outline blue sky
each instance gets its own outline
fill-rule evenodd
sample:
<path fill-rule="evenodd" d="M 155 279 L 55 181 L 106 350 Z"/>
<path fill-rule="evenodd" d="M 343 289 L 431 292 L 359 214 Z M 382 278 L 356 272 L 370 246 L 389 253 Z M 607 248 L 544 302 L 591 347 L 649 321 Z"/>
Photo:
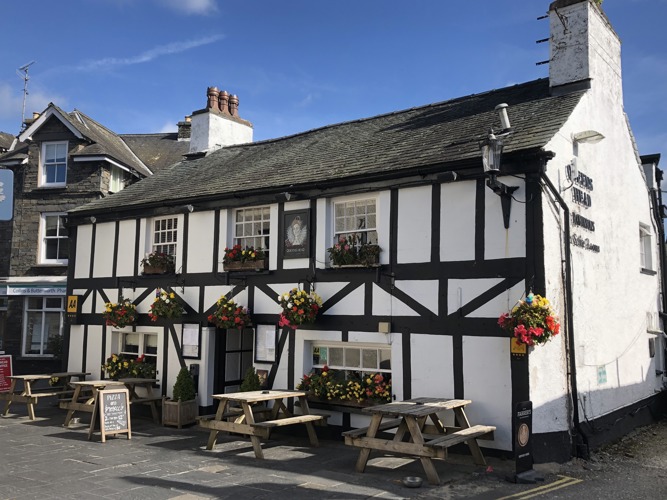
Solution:
<path fill-rule="evenodd" d="M 31 61 L 26 117 L 53 102 L 68 111 L 77 108 L 118 133 L 141 133 L 174 130 L 179 119 L 204 106 L 206 87 L 214 85 L 240 97 L 240 115 L 254 124 L 256 140 L 282 136 L 330 124 L 427 104 L 547 76 L 549 66 L 534 63 L 548 59 L 548 44 L 534 43 L 548 36 L 548 20 L 536 20 L 548 10 L 549 0 L 417 0 L 410 2 L 390 0 L 234 0 L 25 0 L 3 3 L 3 26 L 0 35 L 0 131 L 18 133 L 20 123 L 23 81 L 17 76 L 16 69 Z M 667 0 L 604 0 L 603 7 L 623 42 L 625 105 L 642 154 L 667 152 L 667 77 Z"/>

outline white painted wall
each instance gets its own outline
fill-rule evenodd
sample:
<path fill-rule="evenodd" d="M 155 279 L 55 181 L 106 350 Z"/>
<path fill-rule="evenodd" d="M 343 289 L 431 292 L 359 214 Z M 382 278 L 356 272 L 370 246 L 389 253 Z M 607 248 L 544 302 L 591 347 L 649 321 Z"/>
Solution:
<path fill-rule="evenodd" d="M 457 182 L 441 184 L 440 257 L 442 261 L 471 261 L 475 259 L 475 237 L 476 181 L 457 181 Z"/>
<path fill-rule="evenodd" d="M 112 273 L 115 233 L 115 222 L 108 222 L 106 223 L 100 223 L 96 224 L 96 233 L 94 254 L 93 277 L 99 277 L 110 276 Z"/>
<path fill-rule="evenodd" d="M 398 236 L 397 263 L 431 262 L 432 235 L 430 230 L 432 217 L 432 186 L 421 186 L 412 188 L 400 189 L 398 195 L 400 209 L 398 213 Z"/>
<path fill-rule="evenodd" d="M 205 211 L 201 212 L 194 212 L 189 215 L 189 233 L 196 235 L 183 243 L 188 245 L 188 254 L 187 269 L 189 273 L 208 272 L 212 271 L 213 262 L 214 234 L 213 228 L 215 220 L 213 211 Z"/>
<path fill-rule="evenodd" d="M 88 224 L 77 227 L 76 254 L 76 258 L 74 262 L 74 277 L 78 279 L 84 278 L 88 278 L 90 274 L 91 245 L 92 235 L 92 224 Z"/>
<path fill-rule="evenodd" d="M 514 198 L 522 202 L 512 201 L 510 215 L 510 228 L 505 230 L 501 205 L 501 197 L 493 192 L 490 188 L 485 187 L 485 209 L 484 256 L 486 260 L 524 257 L 526 253 L 526 226 L 525 222 L 526 212 L 526 193 L 524 180 L 513 177 L 499 177 L 500 181 L 509 186 L 516 186 L 520 188 L 513 193 Z"/>
<path fill-rule="evenodd" d="M 192 119 L 190 145 L 189 153 L 200 152 L 210 152 L 225 146 L 248 143 L 253 141 L 253 130 L 251 126 L 240 123 L 230 118 L 227 118 L 213 112 L 205 112 L 192 114 Z"/>
<path fill-rule="evenodd" d="M 119 254 L 117 262 L 117 276 L 131 276 L 134 272 L 134 263 L 132 257 L 134 250 L 136 235 L 136 221 L 133 220 L 119 221 L 119 240 L 118 244 Z"/>

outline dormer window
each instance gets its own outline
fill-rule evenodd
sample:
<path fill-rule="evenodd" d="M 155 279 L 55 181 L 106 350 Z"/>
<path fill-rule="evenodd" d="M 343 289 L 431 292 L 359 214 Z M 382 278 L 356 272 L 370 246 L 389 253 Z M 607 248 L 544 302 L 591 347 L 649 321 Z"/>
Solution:
<path fill-rule="evenodd" d="M 110 171 L 110 182 L 109 191 L 114 193 L 118 192 L 124 188 L 124 172 L 119 166 L 112 165 Z"/>
<path fill-rule="evenodd" d="M 44 187 L 64 187 L 66 184 L 67 158 L 68 143 L 65 141 L 63 142 L 45 142 L 42 144 L 41 165 L 41 180 L 40 185 Z"/>

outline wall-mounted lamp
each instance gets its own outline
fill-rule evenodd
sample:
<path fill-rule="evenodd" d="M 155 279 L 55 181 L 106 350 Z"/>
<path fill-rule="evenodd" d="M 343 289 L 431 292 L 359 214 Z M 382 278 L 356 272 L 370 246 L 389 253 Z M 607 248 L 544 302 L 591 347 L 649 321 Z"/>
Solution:
<path fill-rule="evenodd" d="M 597 131 L 593 130 L 586 130 L 572 135 L 572 141 L 578 143 L 595 144 L 599 142 L 605 138 L 603 134 Z"/>
<path fill-rule="evenodd" d="M 511 205 L 512 193 L 518 189 L 518 186 L 508 186 L 497 180 L 497 176 L 500 171 L 501 158 L 504 145 L 503 141 L 503 137 L 496 136 L 492 129 L 487 137 L 480 142 L 484 171 L 487 177 L 487 186 L 501 197 L 501 206 L 503 215 L 504 227 L 509 228 Z M 506 137 L 510 133 L 505 133 Z"/>
<path fill-rule="evenodd" d="M 89 219 L 92 224 L 95 224 L 96 222 L 96 217 L 92 216 L 90 216 Z"/>

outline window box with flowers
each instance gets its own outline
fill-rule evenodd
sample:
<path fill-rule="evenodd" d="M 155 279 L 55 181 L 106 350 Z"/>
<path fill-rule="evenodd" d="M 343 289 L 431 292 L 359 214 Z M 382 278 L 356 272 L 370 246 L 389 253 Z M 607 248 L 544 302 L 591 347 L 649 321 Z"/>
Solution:
<path fill-rule="evenodd" d="M 137 313 L 136 306 L 128 299 L 120 297 L 119 302 L 115 303 L 109 302 L 105 304 L 105 310 L 103 314 L 103 318 L 107 326 L 112 326 L 118 328 L 123 328 L 127 326 L 131 326 L 136 324 L 138 315 Z"/>
<path fill-rule="evenodd" d="M 307 391 L 309 400 L 338 406 L 361 407 L 370 406 L 387 403 L 392 401 L 390 374 L 384 373 L 375 373 L 355 371 L 347 372 L 331 369 L 326 365 L 320 369 L 313 369 L 309 374 L 304 375 L 296 389 Z"/>
<path fill-rule="evenodd" d="M 308 292 L 294 288 L 293 289 L 278 296 L 279 303 L 283 310 L 280 315 L 278 325 L 284 327 L 295 329 L 299 326 L 313 324 L 322 305 L 322 298 L 314 292 Z"/>
<path fill-rule="evenodd" d="M 374 267 L 379 265 L 380 248 L 377 244 L 362 243 L 356 235 L 352 234 L 350 235 L 341 235 L 333 246 L 327 249 L 332 267 Z"/>
<path fill-rule="evenodd" d="M 510 313 L 503 313 L 498 320 L 499 326 L 510 333 L 518 343 L 531 346 L 544 344 L 560 332 L 559 321 L 548 300 L 542 296 L 529 293 L 525 300 L 519 302 Z"/>
<path fill-rule="evenodd" d="M 161 318 L 171 320 L 175 320 L 180 318 L 184 312 L 182 305 L 177 300 L 174 292 L 169 292 L 165 290 L 158 289 L 156 297 L 150 307 L 149 314 L 150 319 L 154 322 Z"/>
<path fill-rule="evenodd" d="M 208 322 L 215 324 L 217 328 L 224 329 L 236 329 L 241 330 L 246 327 L 252 326 L 252 321 L 248 309 L 237 304 L 234 300 L 228 299 L 223 295 L 217 300 L 215 310 L 208 317 Z"/>
<path fill-rule="evenodd" d="M 223 267 L 224 271 L 241 271 L 264 270 L 268 268 L 268 258 L 263 249 L 255 249 L 252 245 L 244 248 L 238 244 L 230 248 L 225 247 L 225 254 L 223 258 Z"/>
<path fill-rule="evenodd" d="M 144 355 L 134 358 L 129 358 L 121 354 L 112 354 L 101 367 L 102 371 L 110 378 L 116 380 L 124 378 L 140 378 L 153 379 L 156 375 L 156 371 L 155 366 L 151 363 L 146 361 Z"/>
<path fill-rule="evenodd" d="M 147 255 L 141 262 L 143 269 L 143 274 L 146 275 L 175 273 L 175 260 L 173 255 L 155 251 Z"/>

